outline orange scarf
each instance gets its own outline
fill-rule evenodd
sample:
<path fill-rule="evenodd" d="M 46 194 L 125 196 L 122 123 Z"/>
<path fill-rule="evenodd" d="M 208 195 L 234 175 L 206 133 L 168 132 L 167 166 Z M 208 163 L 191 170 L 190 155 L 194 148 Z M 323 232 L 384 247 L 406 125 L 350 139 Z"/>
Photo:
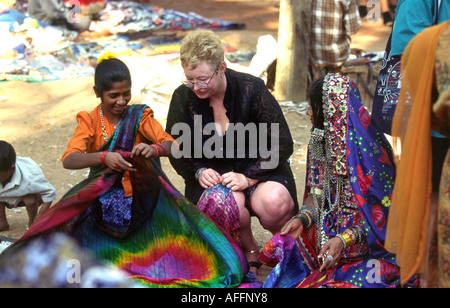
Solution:
<path fill-rule="evenodd" d="M 414 274 L 423 272 L 425 268 L 430 216 L 430 196 L 432 191 L 431 178 L 432 163 L 431 142 L 431 126 L 432 92 L 435 68 L 436 49 L 441 35 L 450 23 L 446 23 L 428 28 L 416 36 L 409 44 L 402 58 L 402 82 L 400 95 L 393 122 L 392 133 L 394 140 L 394 144 L 400 142 L 401 150 L 397 164 L 397 174 L 389 217 L 385 244 L 387 249 L 393 253 L 397 254 L 397 262 L 401 270 L 401 280 L 402 284 L 406 283 Z"/>

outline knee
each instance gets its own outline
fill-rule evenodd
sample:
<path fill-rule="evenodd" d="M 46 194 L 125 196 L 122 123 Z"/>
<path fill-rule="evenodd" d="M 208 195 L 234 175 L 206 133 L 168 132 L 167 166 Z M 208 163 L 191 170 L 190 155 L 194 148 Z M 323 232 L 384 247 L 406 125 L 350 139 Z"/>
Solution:
<path fill-rule="evenodd" d="M 27 195 L 22 198 L 22 200 L 23 204 L 27 207 L 37 207 L 39 206 L 41 202 L 40 201 L 41 199 L 39 195 Z"/>
<path fill-rule="evenodd" d="M 275 189 L 269 191 L 262 196 L 260 200 L 261 208 L 265 216 L 273 219 L 274 220 L 278 220 L 291 215 L 294 209 L 294 203 L 289 193 L 284 189 Z"/>

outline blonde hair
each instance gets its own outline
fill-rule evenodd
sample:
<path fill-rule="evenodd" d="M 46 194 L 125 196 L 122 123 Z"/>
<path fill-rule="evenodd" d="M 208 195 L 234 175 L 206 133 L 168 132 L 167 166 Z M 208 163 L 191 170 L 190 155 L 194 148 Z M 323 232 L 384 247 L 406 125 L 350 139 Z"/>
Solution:
<path fill-rule="evenodd" d="M 180 58 L 182 66 L 191 69 L 195 69 L 201 62 L 205 62 L 214 68 L 217 69 L 224 60 L 225 50 L 221 41 L 215 34 L 215 33 L 209 30 L 197 30 L 197 31 L 189 33 L 182 41 L 180 52 Z"/>

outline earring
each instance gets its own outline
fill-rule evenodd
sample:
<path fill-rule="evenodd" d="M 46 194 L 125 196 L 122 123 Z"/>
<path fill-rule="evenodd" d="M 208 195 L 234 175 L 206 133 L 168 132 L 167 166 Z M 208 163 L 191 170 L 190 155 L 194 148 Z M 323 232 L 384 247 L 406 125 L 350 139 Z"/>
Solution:
<path fill-rule="evenodd" d="M 324 148 L 324 134 L 325 134 L 324 130 L 323 130 L 315 128 L 314 129 L 311 133 L 311 138 L 308 146 L 310 150 L 310 158 L 314 160 L 321 161 L 325 161 Z"/>

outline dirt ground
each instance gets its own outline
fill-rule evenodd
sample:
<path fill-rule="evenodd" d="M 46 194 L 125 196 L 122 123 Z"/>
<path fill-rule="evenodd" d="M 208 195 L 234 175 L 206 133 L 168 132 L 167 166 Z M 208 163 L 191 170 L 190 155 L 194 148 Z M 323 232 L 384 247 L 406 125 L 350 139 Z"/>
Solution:
<path fill-rule="evenodd" d="M 13 144 L 19 156 L 29 156 L 40 165 L 51 184 L 56 188 L 59 199 L 72 187 L 86 177 L 87 170 L 72 171 L 63 169 L 60 158 L 76 126 L 76 114 L 82 110 L 91 111 L 98 103 L 92 90 L 93 78 L 80 78 L 42 83 L 8 82 L 0 83 L 0 140 L 6 140 Z M 153 0 L 152 4 L 181 11 L 193 11 L 204 16 L 245 23 L 247 28 L 243 30 L 217 32 L 225 41 L 243 51 L 255 51 L 258 36 L 270 34 L 276 38 L 278 33 L 279 9 L 274 6 L 276 1 L 268 0 L 247 1 L 241 0 Z M 306 148 L 309 138 L 310 121 L 306 115 L 293 111 L 286 110 L 286 115 L 295 143 L 295 149 L 291 161 L 293 171 L 295 175 L 299 199 L 303 194 Z M 352 47 L 361 48 L 368 52 L 383 51 L 389 34 L 390 29 L 379 23 L 370 23 L 365 21 L 360 31 L 352 38 L 353 42 Z M 28 219 L 26 209 L 7 210 L 10 231 L 0 232 L 0 236 L 18 238 L 25 232 Z M 176 187 L 184 193 L 183 182 L 173 169 L 167 159 L 163 159 L 163 169 Z M 256 218 L 253 222 L 254 234 L 262 247 L 270 239 L 271 234 L 260 226 Z M 263 268 L 260 273 L 261 277 L 268 273 L 268 269 Z M 133 102 L 139 104 L 140 97 L 135 95 Z"/>

